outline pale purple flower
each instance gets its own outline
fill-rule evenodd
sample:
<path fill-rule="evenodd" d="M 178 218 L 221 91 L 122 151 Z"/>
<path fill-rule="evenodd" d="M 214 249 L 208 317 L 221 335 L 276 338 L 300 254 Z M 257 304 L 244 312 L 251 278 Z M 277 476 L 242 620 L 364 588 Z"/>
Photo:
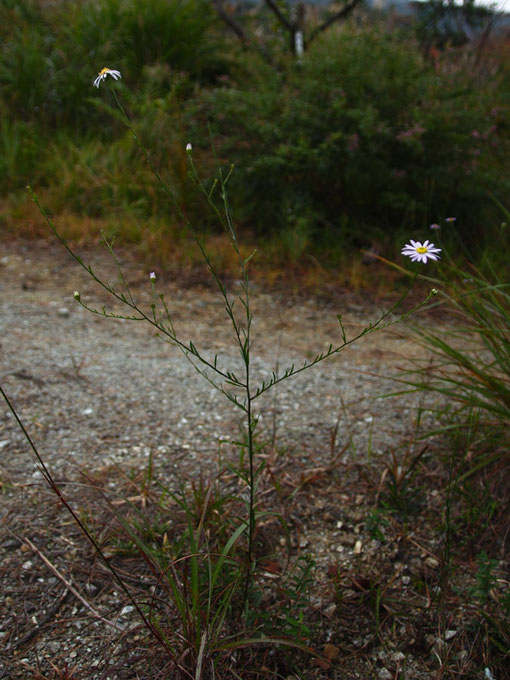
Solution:
<path fill-rule="evenodd" d="M 445 218 L 445 221 L 448 222 L 452 223 L 456 221 L 457 218 L 455 217 L 449 217 Z"/>
<path fill-rule="evenodd" d="M 440 259 L 437 253 L 441 252 L 441 248 L 436 248 L 433 243 L 432 243 L 427 240 L 423 243 L 415 241 L 411 239 L 409 244 L 405 245 L 401 252 L 404 256 L 409 256 L 413 262 L 416 261 L 426 263 L 429 258 L 433 260 Z"/>
<path fill-rule="evenodd" d="M 156 275 L 155 272 L 150 272 L 150 273 L 149 277 L 152 281 L 156 279 Z"/>
<path fill-rule="evenodd" d="M 191 143 L 187 143 L 186 148 L 186 153 L 188 153 L 188 154 L 192 152 L 192 145 Z"/>
<path fill-rule="evenodd" d="M 439 230 L 441 228 L 439 224 L 435 223 L 434 223 L 429 226 L 429 228 L 432 230 Z"/>
<path fill-rule="evenodd" d="M 107 78 L 108 74 L 109 75 L 116 80 L 120 79 L 122 77 L 120 72 L 117 70 L 111 69 L 107 67 L 103 67 L 93 82 L 93 86 L 99 88 L 100 83 Z"/>

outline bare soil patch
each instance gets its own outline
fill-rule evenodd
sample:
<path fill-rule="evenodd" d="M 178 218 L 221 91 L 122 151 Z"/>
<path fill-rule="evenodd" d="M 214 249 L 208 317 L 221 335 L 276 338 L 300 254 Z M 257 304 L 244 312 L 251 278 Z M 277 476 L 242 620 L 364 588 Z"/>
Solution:
<path fill-rule="evenodd" d="M 441 512 L 442 502 L 433 477 L 441 472 L 429 463 L 419 464 L 420 492 L 411 497 L 412 528 L 398 513 L 380 522 L 376 510 L 393 452 L 403 456 L 415 429 L 417 398 L 373 399 L 392 388 L 386 379 L 419 350 L 408 338 L 387 330 L 361 340 L 344 353 L 287 382 L 260 402 L 260 437 L 270 443 L 263 449 L 271 475 L 279 478 L 282 491 L 278 497 L 267 479 L 267 491 L 293 529 L 293 555 L 311 554 L 316 564 L 310 607 L 318 635 L 313 644 L 330 659 L 323 667 L 305 658 L 300 677 L 415 679 L 435 677 L 449 654 L 459 677 L 480 677 L 461 673 L 475 653 L 463 610 L 453 601 L 445 619 L 446 596 L 437 598 L 443 537 L 431 529 L 430 516 Z M 82 515 L 99 527 L 98 506 L 91 483 L 136 498 L 150 459 L 154 476 L 170 486 L 178 482 L 196 484 L 217 472 L 219 440 L 239 437 L 239 415 L 204 381 L 175 348 L 163 342 L 147 326 L 90 315 L 73 300 L 74 289 L 92 306 L 110 305 L 110 300 L 55 242 L 3 244 L 0 260 L 0 381 L 52 473 Z M 73 522 L 46 487 L 16 422 L 4 404 L 0 409 L 1 560 L 0 583 L 0 678 L 165 678 L 147 669 L 137 632 L 129 632 L 133 612 Z M 326 302 L 279 292 L 256 291 L 254 370 L 260 378 L 322 350 L 341 339 L 336 316 L 341 311 L 349 333 L 360 328 L 381 312 L 378 302 L 341 295 Z M 180 336 L 236 366 L 237 358 L 222 305 L 214 291 L 202 284 L 183 286 L 181 279 L 158 275 L 158 288 L 164 292 Z M 134 295 L 150 305 L 149 271 L 126 250 L 118 254 Z M 113 281 L 117 275 L 105 251 L 92 249 L 79 254 Z M 116 555 L 117 563 L 129 579 L 139 567 L 133 557 Z M 269 655 L 257 677 L 284 677 Z M 222 446 L 223 457 L 236 457 L 234 447 Z"/>

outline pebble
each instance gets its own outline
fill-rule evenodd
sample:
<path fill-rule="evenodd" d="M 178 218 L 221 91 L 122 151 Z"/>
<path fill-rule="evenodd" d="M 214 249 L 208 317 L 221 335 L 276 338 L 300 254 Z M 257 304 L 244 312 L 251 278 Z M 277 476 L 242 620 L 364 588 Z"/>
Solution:
<path fill-rule="evenodd" d="M 433 569 L 435 569 L 439 566 L 439 562 L 436 558 L 432 557 L 427 557 L 425 560 L 425 564 L 429 567 Z"/>

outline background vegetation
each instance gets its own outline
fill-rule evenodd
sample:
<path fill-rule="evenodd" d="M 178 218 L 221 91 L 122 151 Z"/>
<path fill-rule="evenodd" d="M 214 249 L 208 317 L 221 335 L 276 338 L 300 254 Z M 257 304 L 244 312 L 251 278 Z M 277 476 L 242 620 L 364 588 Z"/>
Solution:
<path fill-rule="evenodd" d="M 116 86 L 128 113 L 163 177 L 176 187 L 188 216 L 202 231 L 214 230 L 208 208 L 187 182 L 184 145 L 191 141 L 201 171 L 212 176 L 215 161 L 236 166 L 229 186 L 240 231 L 262 244 L 269 242 L 282 258 L 296 261 L 306 252 L 335 265 L 349 249 L 375 247 L 389 256 L 410 232 L 418 237 L 429 224 L 455 214 L 463 243 L 489 244 L 500 221 L 499 208 L 489 195 L 505 203 L 509 193 L 508 153 L 509 61 L 505 44 L 456 47 L 442 44 L 441 51 L 430 49 L 431 36 L 420 27 L 397 27 L 359 12 L 314 40 L 300 62 L 289 52 L 287 36 L 265 18 L 248 12 L 243 21 L 252 40 L 242 43 L 221 23 L 208 0 L 157 0 L 153 2 L 109 0 L 42 5 L 32 0 L 5 0 L 0 9 L 0 158 L 1 224 L 20 230 L 36 223 L 24 186 L 30 182 L 53 214 L 65 213 L 72 235 L 85 234 L 97 224 L 130 240 L 150 239 L 151 233 L 178 236 L 180 226 L 168 218 L 168 203 L 128 129 L 108 111 L 112 93 L 92 89 L 92 80 L 104 64 L 121 71 L 124 79 Z"/>
<path fill-rule="evenodd" d="M 509 199 L 508 172 L 509 55 L 504 42 L 469 45 L 424 31 L 424 24 L 402 28 L 360 13 L 318 36 L 298 59 L 289 48 L 288 31 L 253 10 L 242 16 L 243 40 L 230 36 L 207 0 L 110 0 L 42 5 L 30 0 L 5 0 L 0 7 L 0 225 L 5 232 L 46 234 L 54 216 L 62 236 L 88 240 L 101 229 L 141 243 L 155 255 L 192 258 L 188 226 L 217 288 L 245 366 L 243 379 L 201 356 L 195 345 L 178 341 L 170 314 L 151 274 L 154 304 L 147 314 L 135 305 L 125 276 L 119 272 L 124 294 L 105 284 L 76 256 L 97 283 L 163 333 L 186 354 L 219 375 L 217 389 L 245 414 L 245 427 L 235 445 L 240 462 L 218 460 L 218 475 L 173 489 L 153 481 L 152 454 L 146 471 L 123 478 L 132 494 L 123 507 L 108 503 L 113 522 L 105 528 L 102 512 L 75 514 L 20 422 L 47 481 L 111 571 L 111 589 L 120 585 L 145 626 L 144 652 L 161 674 L 171 666 L 180 677 L 241 677 L 234 668 L 260 669 L 270 677 L 315 677 L 351 659 L 356 678 L 363 650 L 399 650 L 391 659 L 392 673 L 372 658 L 366 677 L 405 677 L 406 652 L 438 678 L 508 678 L 509 614 L 507 529 L 510 398 L 508 231 L 501 219 Z M 333 268 L 367 247 L 391 259 L 407 239 L 431 235 L 443 249 L 441 267 L 419 278 L 437 289 L 437 328 L 432 315 L 413 334 L 424 350 L 409 370 L 400 372 L 393 395 L 423 393 L 411 436 L 392 433 L 391 447 L 373 460 L 370 427 L 366 465 L 358 464 L 351 434 L 341 452 L 336 443 L 340 419 L 331 432 L 330 460 L 324 467 L 300 468 L 293 448 L 259 436 L 252 401 L 295 371 L 293 366 L 254 389 L 250 374 L 251 289 L 246 241 L 254 241 L 280 262 L 302 263 L 310 255 Z M 339 500 L 351 514 L 353 555 L 371 540 L 375 564 L 354 561 L 341 567 L 333 551 L 321 583 L 315 582 L 312 546 L 291 539 L 328 517 L 323 508 L 339 506 Z M 222 280 L 230 257 L 220 251 L 222 222 L 241 276 L 240 322 Z M 122 80 L 93 89 L 92 80 L 104 65 L 122 71 Z M 209 189 L 215 174 L 225 204 L 218 211 Z M 127 571 L 139 575 L 143 596 L 121 580 Z M 287 653 L 284 644 L 311 652 L 313 662 Z M 241 238 L 238 243 L 226 190 L 226 180 Z M 29 182 L 37 191 L 38 214 L 25 187 Z M 344 521 L 329 513 L 330 530 L 341 529 Z M 144 579 L 149 573 L 156 579 L 150 597 Z M 58 677 L 77 677 L 49 662 Z M 120 318 L 117 312 L 98 311 L 81 302 L 90 312 Z M 317 605 L 318 591 L 329 605 L 323 612 Z M 311 34 L 320 17 L 308 14 Z M 475 262 L 459 257 L 476 250 Z M 398 275 L 414 275 L 396 263 Z M 231 388 L 245 390 L 243 403 Z M 100 478 L 85 493 L 102 488 Z M 40 556 L 30 539 L 24 546 Z M 17 413 L 0 387 L 13 416 Z"/>

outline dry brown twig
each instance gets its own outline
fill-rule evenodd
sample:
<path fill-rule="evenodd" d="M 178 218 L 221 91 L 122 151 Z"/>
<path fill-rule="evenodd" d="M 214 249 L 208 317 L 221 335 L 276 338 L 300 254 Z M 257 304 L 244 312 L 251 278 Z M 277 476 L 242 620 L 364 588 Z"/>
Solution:
<path fill-rule="evenodd" d="M 53 564 L 28 538 L 24 537 L 23 538 L 16 536 L 18 540 L 28 546 L 44 563 L 57 578 L 65 585 L 69 592 L 75 596 L 92 614 L 96 618 L 100 620 L 116 630 L 123 631 L 123 627 L 117 623 L 103 617 L 81 594 L 72 584 L 70 581 L 65 578 Z"/>

